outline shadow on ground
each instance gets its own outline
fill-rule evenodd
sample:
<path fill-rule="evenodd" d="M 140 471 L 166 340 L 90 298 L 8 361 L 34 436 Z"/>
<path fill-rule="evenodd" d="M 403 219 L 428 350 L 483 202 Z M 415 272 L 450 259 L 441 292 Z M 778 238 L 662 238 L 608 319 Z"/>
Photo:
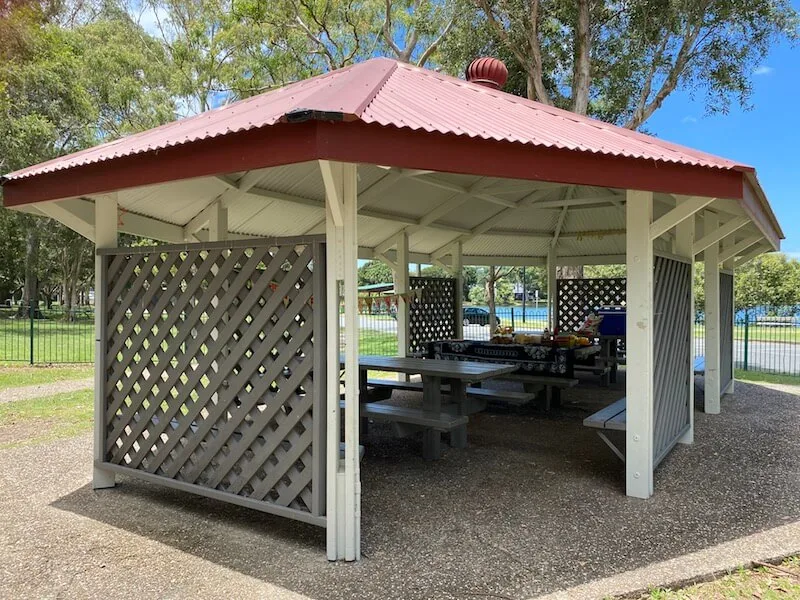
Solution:
<path fill-rule="evenodd" d="M 324 531 L 318 528 L 124 478 L 118 488 L 95 493 L 87 485 L 56 501 L 53 506 L 136 533 L 223 566 L 314 598 L 439 598 L 496 597 L 523 598 L 560 589 L 674 557 L 800 519 L 800 396 L 737 381 L 735 396 L 723 399 L 723 414 L 714 416 L 696 412 L 696 444 L 677 447 L 656 471 L 655 494 L 648 502 L 624 496 L 624 468 L 593 432 L 581 426 L 581 418 L 623 395 L 624 379 L 609 389 L 584 384 L 566 393 L 563 408 L 555 415 L 486 412 L 470 419 L 470 448 L 446 451 L 443 460 L 431 464 L 421 459 L 419 439 L 392 440 L 387 429 L 375 426 L 364 440 L 362 526 L 364 560 L 358 565 L 328 564 L 324 558 Z"/>

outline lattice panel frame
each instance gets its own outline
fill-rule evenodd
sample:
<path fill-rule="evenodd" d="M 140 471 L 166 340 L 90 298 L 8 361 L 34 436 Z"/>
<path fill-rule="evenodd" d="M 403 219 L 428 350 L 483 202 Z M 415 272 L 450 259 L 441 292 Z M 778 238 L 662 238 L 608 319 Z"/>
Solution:
<path fill-rule="evenodd" d="M 733 378 L 733 361 L 734 293 L 734 274 L 720 271 L 719 287 L 720 291 L 720 389 L 725 390 L 730 384 Z"/>
<path fill-rule="evenodd" d="M 325 420 L 324 401 L 325 363 L 325 252 L 321 237 L 314 237 L 101 251 L 106 289 L 104 336 L 104 391 L 105 463 L 167 485 L 313 523 L 324 524 L 325 498 Z"/>
<path fill-rule="evenodd" d="M 687 430 L 690 424 L 692 374 L 693 350 L 691 343 L 692 311 L 692 268 L 690 263 L 656 255 L 654 264 L 653 303 L 654 324 L 653 335 L 654 448 L 654 464 L 658 464 Z"/>
<path fill-rule="evenodd" d="M 557 279 L 557 293 L 556 320 L 559 330 L 568 332 L 577 330 L 583 323 L 587 315 L 591 312 L 595 312 L 602 306 L 626 304 L 626 278 L 583 278 L 579 279 Z"/>
<path fill-rule="evenodd" d="M 431 341 L 455 339 L 457 319 L 461 317 L 457 313 L 457 279 L 450 278 L 410 277 L 410 288 L 416 290 L 422 290 L 421 294 L 414 298 L 409 304 L 409 344 L 408 353 L 412 354 L 426 352 L 425 343 Z"/>

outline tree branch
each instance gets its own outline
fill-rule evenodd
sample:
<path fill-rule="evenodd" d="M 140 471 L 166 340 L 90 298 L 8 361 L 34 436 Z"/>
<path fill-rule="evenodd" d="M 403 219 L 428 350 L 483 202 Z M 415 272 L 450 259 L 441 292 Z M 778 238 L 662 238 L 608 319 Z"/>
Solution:
<path fill-rule="evenodd" d="M 428 47 L 421 55 L 417 62 L 417 66 L 423 67 L 430 57 L 436 50 L 449 33 L 454 25 L 455 23 L 455 16 L 452 17 L 442 32 Z"/>

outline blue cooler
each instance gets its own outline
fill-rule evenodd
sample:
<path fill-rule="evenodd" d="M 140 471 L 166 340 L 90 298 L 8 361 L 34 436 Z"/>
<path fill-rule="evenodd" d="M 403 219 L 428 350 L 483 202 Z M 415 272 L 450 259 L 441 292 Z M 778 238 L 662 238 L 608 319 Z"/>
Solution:
<path fill-rule="evenodd" d="M 603 318 L 599 326 L 599 334 L 602 336 L 626 336 L 626 311 L 624 306 L 602 306 L 596 313 Z"/>

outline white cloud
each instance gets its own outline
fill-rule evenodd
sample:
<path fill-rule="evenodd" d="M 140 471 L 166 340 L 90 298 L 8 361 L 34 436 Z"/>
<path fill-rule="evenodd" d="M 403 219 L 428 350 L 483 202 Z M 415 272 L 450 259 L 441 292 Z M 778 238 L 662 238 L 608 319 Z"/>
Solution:
<path fill-rule="evenodd" d="M 758 76 L 761 75 L 770 75 L 774 72 L 774 68 L 766 65 L 759 65 L 754 71 L 754 75 Z"/>
<path fill-rule="evenodd" d="M 686 116 L 680 121 L 685 124 L 690 124 L 697 123 L 698 119 L 696 117 L 690 116 Z"/>

